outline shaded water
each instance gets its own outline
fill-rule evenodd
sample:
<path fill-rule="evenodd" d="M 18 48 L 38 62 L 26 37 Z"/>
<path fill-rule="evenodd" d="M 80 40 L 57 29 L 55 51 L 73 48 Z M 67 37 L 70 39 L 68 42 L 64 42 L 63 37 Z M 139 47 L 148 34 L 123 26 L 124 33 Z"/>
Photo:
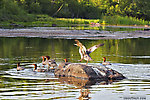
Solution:
<path fill-rule="evenodd" d="M 32 71 L 33 65 L 32 67 L 33 62 L 38 64 L 42 62 L 41 56 L 48 55 L 52 58 L 55 59 L 58 64 L 65 58 L 69 59 L 70 62 L 75 62 L 77 63 L 80 58 L 77 47 L 73 45 L 75 43 L 74 40 L 68 39 L 69 40 L 63 39 L 57 39 L 35 38 L 0 38 L 0 95 L 0 99 L 54 99 L 71 100 L 81 98 L 85 95 L 82 94 L 88 94 L 87 98 L 94 100 L 110 100 L 150 100 L 150 47 L 149 43 L 150 39 L 146 39 L 142 38 L 137 39 L 107 40 L 79 40 L 88 48 L 98 43 L 102 43 L 106 44 L 90 54 L 94 61 L 92 61 L 88 64 L 97 64 L 99 65 L 102 61 L 102 57 L 106 57 L 108 61 L 112 63 L 112 65 L 107 67 L 113 68 L 118 71 L 128 78 L 117 82 L 106 81 L 96 82 L 92 82 L 85 80 L 83 80 L 72 78 L 67 79 L 63 78 L 59 78 L 55 77 L 53 73 L 49 72 L 45 73 L 35 72 Z M 16 72 L 16 63 L 19 62 L 27 68 L 23 71 Z M 84 64 L 86 61 L 83 61 Z"/>

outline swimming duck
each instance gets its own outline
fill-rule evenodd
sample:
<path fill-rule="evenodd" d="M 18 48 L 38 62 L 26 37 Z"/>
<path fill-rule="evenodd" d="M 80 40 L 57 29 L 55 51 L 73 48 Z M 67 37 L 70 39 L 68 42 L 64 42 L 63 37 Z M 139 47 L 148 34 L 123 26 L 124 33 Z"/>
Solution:
<path fill-rule="evenodd" d="M 43 58 L 42 63 L 44 65 L 49 65 L 50 57 L 48 56 L 42 56 L 42 60 Z"/>
<path fill-rule="evenodd" d="M 45 65 L 46 58 L 44 57 L 46 56 L 42 56 L 42 64 Z"/>
<path fill-rule="evenodd" d="M 49 69 L 55 69 L 53 68 L 57 66 L 55 59 L 54 61 L 54 59 L 50 59 L 50 57 L 48 56 L 44 56 L 46 57 L 46 61 L 45 62 L 47 66 L 48 64 L 48 67 L 52 67 Z"/>
<path fill-rule="evenodd" d="M 103 57 L 103 60 L 102 64 L 105 65 L 111 65 L 111 63 L 110 62 L 106 62 L 106 57 Z"/>
<path fill-rule="evenodd" d="M 57 66 L 57 64 L 55 60 L 52 59 L 48 62 L 50 62 L 50 67 L 54 67 L 53 68 Z"/>
<path fill-rule="evenodd" d="M 42 64 L 45 65 L 51 66 L 52 64 L 53 66 L 57 65 L 55 61 L 56 60 L 50 59 L 50 56 L 42 56 L 43 59 Z"/>
<path fill-rule="evenodd" d="M 17 71 L 24 70 L 25 68 L 20 66 L 20 62 L 18 63 L 17 64 Z"/>
<path fill-rule="evenodd" d="M 47 69 L 42 69 L 38 68 L 40 69 L 37 68 L 37 64 L 33 64 L 34 66 L 34 67 L 33 71 L 42 72 L 47 72 Z"/>
<path fill-rule="evenodd" d="M 104 45 L 105 44 L 100 44 L 92 46 L 91 48 L 87 49 L 86 48 L 83 44 L 82 46 L 82 43 L 77 40 L 75 40 L 76 44 L 73 44 L 79 47 L 79 51 L 81 58 L 79 61 L 82 61 L 83 59 L 87 61 L 86 65 L 88 62 L 89 61 L 93 60 L 92 59 L 89 54 L 91 53 L 99 47 Z"/>

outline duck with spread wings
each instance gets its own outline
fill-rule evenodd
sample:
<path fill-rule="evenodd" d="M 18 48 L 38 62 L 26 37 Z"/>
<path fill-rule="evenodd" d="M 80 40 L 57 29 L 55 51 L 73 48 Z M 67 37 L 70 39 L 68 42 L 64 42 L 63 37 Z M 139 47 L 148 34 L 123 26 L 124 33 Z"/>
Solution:
<path fill-rule="evenodd" d="M 91 48 L 87 49 L 86 48 L 82 43 L 77 40 L 75 40 L 76 44 L 73 44 L 79 47 L 79 51 L 81 58 L 79 61 L 82 61 L 83 59 L 87 61 L 86 65 L 88 62 L 89 61 L 93 60 L 92 59 L 89 54 L 91 53 L 99 47 L 104 45 L 105 44 L 100 44 L 92 46 Z"/>

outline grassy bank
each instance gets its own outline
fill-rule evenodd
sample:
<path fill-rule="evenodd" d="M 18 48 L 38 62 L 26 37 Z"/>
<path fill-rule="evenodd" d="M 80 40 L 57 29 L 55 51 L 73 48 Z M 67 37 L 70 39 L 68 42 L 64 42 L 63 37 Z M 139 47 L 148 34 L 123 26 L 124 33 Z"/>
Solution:
<path fill-rule="evenodd" d="M 23 22 L 10 21 L 4 22 L 6 21 L 0 22 L 0 26 L 1 28 L 6 27 L 6 28 L 9 27 L 7 28 L 14 27 L 48 27 L 55 26 L 62 27 L 69 26 L 84 25 L 88 25 L 92 22 L 96 23 L 100 23 L 102 25 L 149 25 L 150 23 L 150 22 L 142 20 L 143 19 L 132 18 L 134 17 L 129 17 L 125 16 L 127 17 L 115 16 L 105 16 L 100 19 L 89 19 L 73 18 L 75 19 L 71 18 L 54 18 L 50 17 L 47 15 L 36 15 L 35 19 L 33 21 L 25 22 Z"/>
<path fill-rule="evenodd" d="M 149 25 L 150 23 L 149 21 L 144 21 L 146 20 L 139 19 L 132 17 L 124 16 L 126 17 L 116 16 L 105 16 L 104 15 L 103 20 L 107 21 L 105 22 L 112 25 Z"/>

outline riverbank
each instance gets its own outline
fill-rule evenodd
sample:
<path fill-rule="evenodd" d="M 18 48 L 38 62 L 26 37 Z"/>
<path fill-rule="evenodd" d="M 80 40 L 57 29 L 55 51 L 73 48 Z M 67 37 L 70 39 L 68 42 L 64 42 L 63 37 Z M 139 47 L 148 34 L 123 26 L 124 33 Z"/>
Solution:
<path fill-rule="evenodd" d="M 1 21 L 0 24 L 0 28 L 19 28 L 36 27 L 70 27 L 83 26 L 94 25 L 98 26 L 103 25 L 127 25 L 138 26 L 140 25 L 145 26 L 149 26 L 150 22 L 148 21 L 147 21 L 140 19 L 135 18 L 126 16 L 125 17 L 119 16 L 103 16 L 102 18 L 98 19 L 90 19 L 74 18 L 54 18 L 47 15 L 35 15 L 34 20 L 30 21 Z"/>
<path fill-rule="evenodd" d="M 127 31 L 114 31 L 92 30 L 75 30 L 67 29 L 63 27 L 37 27 L 31 28 L 15 29 L 0 29 L 0 37 L 32 37 L 49 38 L 56 38 L 73 39 L 117 39 L 134 38 L 150 38 L 150 29 L 149 27 L 145 27 L 147 28 L 141 26 L 141 27 L 134 26 L 134 27 L 132 25 L 132 29 L 133 28 L 143 28 L 143 30 Z M 109 27 L 122 27 L 127 28 L 131 27 L 131 26 L 106 26 Z"/>

